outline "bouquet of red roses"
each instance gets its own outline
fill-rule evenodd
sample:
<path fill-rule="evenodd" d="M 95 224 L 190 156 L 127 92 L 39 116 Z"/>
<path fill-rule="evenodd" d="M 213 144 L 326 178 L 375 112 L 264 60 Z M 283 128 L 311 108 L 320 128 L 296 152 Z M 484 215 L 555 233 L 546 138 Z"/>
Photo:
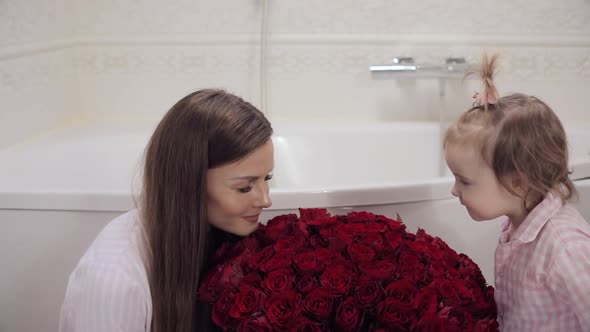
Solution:
<path fill-rule="evenodd" d="M 496 310 L 492 287 L 487 285 L 477 265 L 464 254 L 458 254 L 443 241 L 420 230 L 415 234 L 406 231 L 403 222 L 365 212 L 352 212 L 346 215 L 331 216 L 325 209 L 300 209 L 300 217 L 291 214 L 275 217 L 251 235 L 235 243 L 223 243 L 216 255 L 217 265 L 205 274 L 199 289 L 199 301 L 213 304 L 212 319 L 215 324 L 227 331 L 497 331 Z"/>

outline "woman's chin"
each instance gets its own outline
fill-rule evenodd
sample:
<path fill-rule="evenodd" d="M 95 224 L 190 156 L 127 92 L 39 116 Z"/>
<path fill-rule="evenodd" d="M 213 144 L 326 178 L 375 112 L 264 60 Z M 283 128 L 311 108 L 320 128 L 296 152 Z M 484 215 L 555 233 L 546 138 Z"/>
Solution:
<path fill-rule="evenodd" d="M 257 230 L 259 224 L 257 223 L 255 224 L 250 224 L 246 226 L 231 232 L 233 234 L 239 236 L 245 237 L 253 233 Z"/>

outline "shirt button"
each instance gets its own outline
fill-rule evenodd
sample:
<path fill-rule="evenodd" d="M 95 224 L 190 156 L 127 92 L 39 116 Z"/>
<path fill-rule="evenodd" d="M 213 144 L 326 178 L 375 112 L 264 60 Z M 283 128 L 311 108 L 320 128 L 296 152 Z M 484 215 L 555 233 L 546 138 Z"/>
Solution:
<path fill-rule="evenodd" d="M 503 276 L 503 273 L 501 272 L 500 271 L 498 275 L 501 277 Z"/>

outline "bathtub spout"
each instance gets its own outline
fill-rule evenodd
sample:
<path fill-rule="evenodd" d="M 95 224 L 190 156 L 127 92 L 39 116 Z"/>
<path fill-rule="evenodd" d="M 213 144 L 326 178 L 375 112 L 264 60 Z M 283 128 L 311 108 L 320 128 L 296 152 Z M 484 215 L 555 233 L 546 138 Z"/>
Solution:
<path fill-rule="evenodd" d="M 393 64 L 379 65 L 372 65 L 369 68 L 374 78 L 386 77 L 387 78 L 406 77 L 413 78 L 462 78 L 468 69 L 468 65 L 463 57 L 452 57 L 445 59 L 445 65 L 421 64 L 422 65 L 416 64 L 412 57 L 395 57 L 393 60 Z"/>

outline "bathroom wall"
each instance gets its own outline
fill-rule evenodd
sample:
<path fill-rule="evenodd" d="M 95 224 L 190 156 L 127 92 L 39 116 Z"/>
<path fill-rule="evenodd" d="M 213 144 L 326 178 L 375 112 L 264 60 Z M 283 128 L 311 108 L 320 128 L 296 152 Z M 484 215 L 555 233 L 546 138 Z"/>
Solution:
<path fill-rule="evenodd" d="M 74 62 L 71 49 L 73 34 L 73 13 L 70 0 L 19 1 L 13 0 L 1 0 L 0 8 L 0 148 L 41 134 L 48 129 L 60 124 L 71 112 L 75 112 L 79 93 Z"/>
<path fill-rule="evenodd" d="M 394 56 L 412 56 L 420 63 L 442 63 L 447 56 L 465 56 L 471 62 L 478 62 L 483 51 L 498 51 L 503 55 L 497 84 L 501 93 L 519 91 L 542 96 L 566 122 L 590 122 L 584 97 L 590 84 L 590 0 L 567 0 L 556 3 L 552 0 L 477 2 L 464 0 L 444 3 L 432 0 L 403 1 L 304 0 L 300 1 L 268 0 L 268 113 L 273 120 L 308 121 L 437 120 L 441 109 L 450 119 L 471 104 L 470 95 L 480 86 L 476 80 L 447 82 L 444 99 L 439 96 L 440 88 L 436 80 L 392 80 L 374 79 L 367 68 L 371 65 L 389 63 Z M 135 119 L 158 119 L 173 103 L 188 92 L 205 87 L 221 87 L 238 94 L 260 106 L 259 45 L 263 0 L 222 1 L 182 0 L 172 2 L 107 0 L 103 1 L 41 0 L 28 1 L 0 0 L 0 95 L 4 105 L 0 113 L 0 133 L 3 144 L 25 138 L 33 133 L 81 118 L 106 117 Z"/>

